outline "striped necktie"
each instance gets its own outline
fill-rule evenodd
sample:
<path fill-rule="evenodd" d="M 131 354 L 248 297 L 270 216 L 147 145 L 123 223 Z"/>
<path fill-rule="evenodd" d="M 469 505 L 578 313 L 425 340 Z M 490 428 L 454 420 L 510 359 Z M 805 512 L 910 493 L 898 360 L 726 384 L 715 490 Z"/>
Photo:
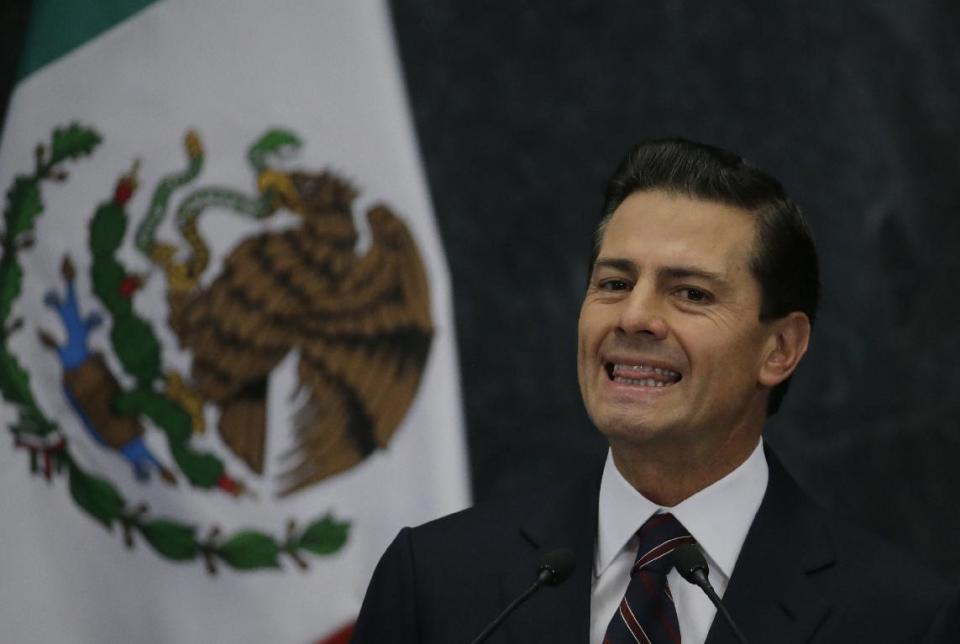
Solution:
<path fill-rule="evenodd" d="M 636 561 L 631 570 L 631 579 L 623 598 L 605 633 L 604 644 L 679 644 L 681 640 L 677 615 L 666 578 L 672 566 L 670 554 L 680 545 L 694 542 L 693 538 L 670 513 L 653 515 L 641 528 L 637 534 L 640 544 Z"/>

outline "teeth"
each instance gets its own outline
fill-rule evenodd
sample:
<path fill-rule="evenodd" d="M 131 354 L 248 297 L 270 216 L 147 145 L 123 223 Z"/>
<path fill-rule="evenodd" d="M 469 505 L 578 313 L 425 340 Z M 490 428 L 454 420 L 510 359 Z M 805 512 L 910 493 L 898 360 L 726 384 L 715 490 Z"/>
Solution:
<path fill-rule="evenodd" d="M 652 368 L 643 364 L 633 365 L 619 363 L 615 365 L 615 369 L 626 370 L 637 372 L 642 371 L 652 371 L 656 374 L 673 378 L 677 378 L 681 375 L 679 373 L 669 369 L 654 367 Z"/>
<path fill-rule="evenodd" d="M 661 388 L 669 384 L 662 381 L 656 380 L 652 378 L 642 379 L 634 379 L 618 376 L 613 379 L 616 382 L 636 386 L 641 386 Z"/>

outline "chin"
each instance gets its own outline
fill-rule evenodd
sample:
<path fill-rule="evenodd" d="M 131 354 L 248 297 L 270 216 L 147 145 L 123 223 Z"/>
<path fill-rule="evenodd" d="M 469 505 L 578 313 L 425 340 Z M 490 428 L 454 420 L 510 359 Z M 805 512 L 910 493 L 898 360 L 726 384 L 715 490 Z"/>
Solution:
<path fill-rule="evenodd" d="M 661 440 L 671 434 L 669 427 L 652 421 L 648 419 L 644 420 L 633 418 L 624 418 L 613 417 L 600 419 L 595 424 L 601 433 L 611 443 L 619 443 L 641 445 Z"/>

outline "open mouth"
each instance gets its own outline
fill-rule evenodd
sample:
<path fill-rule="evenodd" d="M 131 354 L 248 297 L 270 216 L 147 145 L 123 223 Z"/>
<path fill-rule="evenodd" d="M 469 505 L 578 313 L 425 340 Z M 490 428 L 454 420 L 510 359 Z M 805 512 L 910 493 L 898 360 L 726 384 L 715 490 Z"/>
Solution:
<path fill-rule="evenodd" d="M 610 380 L 622 384 L 631 386 L 661 388 L 670 386 L 679 382 L 682 378 L 680 373 L 667 368 L 657 367 L 641 363 L 635 364 L 617 363 L 609 362 L 605 364 L 605 369 Z"/>

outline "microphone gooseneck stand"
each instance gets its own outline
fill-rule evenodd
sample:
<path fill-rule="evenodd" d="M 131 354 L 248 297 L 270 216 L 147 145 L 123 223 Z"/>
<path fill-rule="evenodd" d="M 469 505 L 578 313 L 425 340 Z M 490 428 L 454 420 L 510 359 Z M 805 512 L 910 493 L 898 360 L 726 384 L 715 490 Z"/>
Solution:
<path fill-rule="evenodd" d="M 700 587 L 723 616 L 725 620 L 733 631 L 740 644 L 748 644 L 746 638 L 740 630 L 708 579 L 709 569 L 704 556 L 698 545 L 691 542 L 678 547 L 673 551 L 672 556 L 674 566 L 680 575 L 687 581 Z"/>
<path fill-rule="evenodd" d="M 572 572 L 575 564 L 573 552 L 565 548 L 560 548 L 548 552 L 542 557 L 538 566 L 538 574 L 533 584 L 512 602 L 473 640 L 472 644 L 480 644 L 519 606 L 544 585 L 556 586 L 566 580 Z"/>

